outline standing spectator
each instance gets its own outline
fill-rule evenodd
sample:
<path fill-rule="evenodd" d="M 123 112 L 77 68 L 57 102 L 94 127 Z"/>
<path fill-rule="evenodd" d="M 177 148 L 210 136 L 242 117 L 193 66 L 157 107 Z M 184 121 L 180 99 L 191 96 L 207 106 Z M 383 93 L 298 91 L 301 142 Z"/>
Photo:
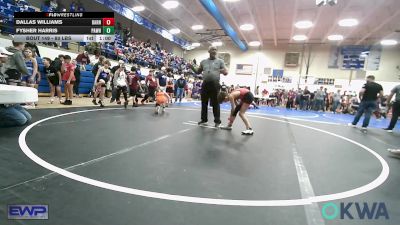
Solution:
<path fill-rule="evenodd" d="M 169 78 L 166 90 L 167 94 L 170 96 L 169 101 L 170 99 L 170 103 L 172 103 L 172 99 L 174 94 L 174 85 L 173 78 Z"/>
<path fill-rule="evenodd" d="M 9 60 L 7 64 L 7 68 L 6 72 L 5 72 L 8 77 L 8 84 L 13 85 L 18 85 L 19 82 L 20 84 L 22 74 L 29 74 L 29 72 L 26 66 L 23 53 L 24 46 L 24 42 L 16 42 L 12 41 L 13 46 L 7 48 L 7 51 L 13 53 L 13 55 L 9 56 Z"/>
<path fill-rule="evenodd" d="M 92 69 L 92 73 L 95 77 L 97 73 L 100 67 L 101 68 L 103 65 L 103 61 L 104 63 L 105 58 L 104 56 L 100 56 L 97 63 L 95 63 Z"/>
<path fill-rule="evenodd" d="M 72 60 L 72 63 L 75 67 L 74 73 L 75 77 L 74 91 L 75 94 L 74 97 L 80 98 L 79 93 L 79 88 L 81 76 L 81 71 L 78 65 L 76 60 Z"/>
<path fill-rule="evenodd" d="M 286 108 L 288 109 L 292 109 L 294 105 L 295 96 L 295 92 L 292 90 L 291 89 L 288 93 L 288 98 L 286 104 Z"/>
<path fill-rule="evenodd" d="M 125 69 L 125 62 L 123 60 L 119 60 L 117 65 L 111 68 L 111 76 L 110 81 L 111 85 L 110 85 L 112 89 L 111 90 L 112 95 L 111 98 L 110 103 L 113 103 L 116 99 L 116 93 L 117 95 L 116 89 L 114 83 L 114 76 L 115 72 L 123 66 L 124 66 Z M 111 64 L 110 65 L 111 67 Z"/>
<path fill-rule="evenodd" d="M 154 74 L 154 69 L 151 69 L 146 77 L 145 81 L 147 86 L 148 86 L 148 94 L 152 101 L 155 99 L 155 93 L 157 86 L 157 82 L 155 81 Z"/>
<path fill-rule="evenodd" d="M 384 97 L 383 96 L 383 89 L 381 85 L 377 83 L 375 83 L 375 77 L 371 75 L 367 77 L 367 83 L 365 84 L 364 85 L 359 94 L 361 101 L 360 105 L 359 106 L 355 117 L 352 123 L 349 123 L 349 126 L 355 127 L 359 121 L 362 115 L 365 114 L 365 116 L 362 127 L 362 132 L 366 132 L 367 127 L 368 127 L 372 112 L 377 108 L 377 105 L 378 93 L 380 98 Z"/>
<path fill-rule="evenodd" d="M 62 70 L 64 59 L 64 55 L 61 55 L 61 54 L 53 60 L 52 65 L 58 72 L 59 70 L 61 74 L 62 72 L 63 68 Z"/>
<path fill-rule="evenodd" d="M 75 72 L 75 67 L 71 62 L 71 58 L 69 55 L 65 55 L 64 58 L 64 65 L 63 63 L 64 72 L 62 78 L 64 82 L 65 88 L 64 86 L 65 98 L 64 105 L 72 105 L 73 89 L 74 84 L 76 79 L 75 80 L 74 70 Z"/>
<path fill-rule="evenodd" d="M 40 82 L 40 76 L 38 72 L 38 64 L 36 58 L 32 49 L 28 48 L 27 47 L 24 51 L 25 61 L 26 68 L 28 69 L 28 73 L 27 74 L 23 74 L 21 81 L 21 85 L 24 86 L 35 87 L 36 83 L 39 82 Z"/>
<path fill-rule="evenodd" d="M 166 70 L 163 66 L 160 72 L 157 72 L 157 86 L 160 87 L 160 88 L 162 92 L 166 92 L 166 90 L 168 78 L 166 74 Z"/>
<path fill-rule="evenodd" d="M 192 81 L 190 80 L 188 81 L 186 87 L 187 85 L 187 92 L 186 94 L 187 98 L 191 98 L 192 96 L 193 86 L 194 88 Z"/>
<path fill-rule="evenodd" d="M 322 86 L 321 86 L 319 90 L 316 92 L 315 99 L 315 110 L 318 111 L 322 110 L 325 111 L 324 106 L 325 93 Z"/>
<path fill-rule="evenodd" d="M 394 95 L 396 95 L 395 100 L 392 107 L 392 117 L 390 123 L 388 127 L 383 130 L 386 130 L 388 132 L 392 132 L 398 120 L 400 113 L 400 85 L 397 85 L 392 89 L 390 94 L 386 101 L 386 108 L 389 109 L 389 106 L 390 102 Z"/>
<path fill-rule="evenodd" d="M 36 44 L 37 43 L 32 42 L 28 42 L 25 44 L 25 48 L 29 48 L 33 50 L 39 58 L 40 56 L 41 58 L 40 52 L 39 54 L 39 50 Z"/>
<path fill-rule="evenodd" d="M 334 114 L 337 112 L 337 109 L 340 104 L 341 100 L 341 97 L 340 90 L 336 90 L 338 91 L 333 95 L 333 105 L 332 110 Z"/>
<path fill-rule="evenodd" d="M 307 85 L 304 90 L 302 95 L 304 103 L 303 101 L 303 110 L 307 110 L 309 108 L 311 100 L 311 92 L 309 91 Z"/>
<path fill-rule="evenodd" d="M 140 77 L 138 73 L 137 72 L 137 68 L 133 66 L 132 68 L 131 66 L 131 71 L 129 75 L 129 79 L 130 95 L 133 99 L 133 103 L 132 107 L 137 107 L 138 105 L 138 97 L 139 93 Z"/>
<path fill-rule="evenodd" d="M 51 104 L 53 103 L 55 94 L 56 93 L 59 99 L 59 100 L 61 104 L 61 75 L 60 71 L 55 68 L 50 64 L 52 64 L 51 59 L 45 57 L 44 59 L 43 57 L 43 62 L 45 67 L 45 71 L 46 77 L 50 86 L 50 101 L 47 103 Z"/>
<path fill-rule="evenodd" d="M 124 108 L 126 109 L 128 105 L 128 96 L 127 98 L 128 92 L 127 88 L 128 80 L 128 76 L 125 69 L 125 65 L 121 65 L 121 67 L 115 72 L 114 77 L 114 81 L 116 88 L 117 92 L 116 96 L 117 104 L 121 104 L 120 97 L 122 91 L 124 98 Z"/>
<path fill-rule="evenodd" d="M 177 92 L 175 100 L 175 104 L 177 101 L 179 97 L 179 103 L 181 103 L 183 92 L 184 94 L 184 89 L 186 85 L 186 81 L 183 74 L 181 74 L 181 76 L 176 82 L 177 91 L 175 92 Z"/>

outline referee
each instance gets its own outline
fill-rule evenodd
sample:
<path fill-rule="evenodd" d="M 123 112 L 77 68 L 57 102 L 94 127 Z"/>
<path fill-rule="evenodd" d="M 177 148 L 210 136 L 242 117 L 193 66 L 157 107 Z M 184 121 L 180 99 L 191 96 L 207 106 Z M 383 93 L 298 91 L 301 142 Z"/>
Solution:
<path fill-rule="evenodd" d="M 221 124 L 220 115 L 220 106 L 217 100 L 217 97 L 220 90 L 220 74 L 227 75 L 228 73 L 223 60 L 216 58 L 217 52 L 217 48 L 213 46 L 210 46 L 208 51 L 209 53 L 209 58 L 201 61 L 199 68 L 197 70 L 192 66 L 193 71 L 198 74 L 202 73 L 203 81 L 201 92 L 201 100 L 202 104 L 201 113 L 201 121 L 197 124 L 202 125 L 208 123 L 208 104 L 210 100 L 213 108 L 214 120 L 216 128 Z"/>

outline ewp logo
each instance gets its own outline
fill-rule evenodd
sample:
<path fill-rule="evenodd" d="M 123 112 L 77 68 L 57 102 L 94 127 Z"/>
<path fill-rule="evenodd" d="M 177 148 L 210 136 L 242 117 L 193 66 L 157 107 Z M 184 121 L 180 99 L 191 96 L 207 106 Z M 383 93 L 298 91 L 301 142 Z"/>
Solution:
<path fill-rule="evenodd" d="M 371 220 L 372 219 L 378 220 L 379 219 L 384 219 L 389 220 L 389 215 L 387 209 L 384 203 L 380 202 L 379 203 L 375 202 L 371 205 L 365 202 L 361 204 L 362 203 L 354 202 L 344 203 L 340 203 L 340 211 L 338 206 L 331 202 L 323 205 L 321 212 L 324 219 L 331 220 L 336 219 L 340 215 L 340 219 L 349 219 L 354 220 L 354 215 L 358 215 L 358 219 L 362 220 L 367 219 Z M 351 208 L 355 208 L 355 210 L 351 210 Z"/>
<path fill-rule="evenodd" d="M 48 219 L 48 205 L 9 205 L 8 208 L 8 219 Z"/>

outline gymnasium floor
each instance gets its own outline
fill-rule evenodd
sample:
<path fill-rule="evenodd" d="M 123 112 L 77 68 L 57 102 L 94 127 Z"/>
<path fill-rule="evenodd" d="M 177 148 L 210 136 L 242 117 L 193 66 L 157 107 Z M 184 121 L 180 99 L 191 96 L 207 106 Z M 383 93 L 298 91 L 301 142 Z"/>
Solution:
<path fill-rule="evenodd" d="M 217 130 L 211 127 L 199 127 L 193 123 L 198 120 L 200 113 L 198 103 L 183 103 L 169 107 L 163 115 L 154 115 L 152 107 L 141 107 L 127 110 L 113 107 L 101 109 L 97 108 L 49 109 L 31 110 L 34 121 L 29 127 L 0 129 L 0 185 L 0 224 L 13 224 L 90 225 L 94 224 L 133 225 L 201 225 L 302 224 L 400 224 L 400 173 L 400 159 L 387 153 L 387 149 L 400 147 L 400 133 L 389 134 L 380 129 L 371 128 L 366 134 L 344 125 L 351 120 L 352 116 L 306 112 L 288 111 L 278 108 L 265 108 L 250 111 L 250 120 L 255 131 L 254 136 L 242 136 L 243 124 L 238 119 L 232 131 Z M 356 202 L 372 204 L 377 201 L 385 204 L 389 217 L 369 220 L 358 218 L 355 207 L 350 209 L 354 219 L 336 217 L 333 221 L 322 218 L 321 209 L 328 201 L 336 204 Z M 49 204 L 49 220 L 7 220 L 7 204 Z M 389 122 L 372 120 L 371 127 L 382 128 Z M 227 113 L 222 113 L 223 122 L 227 122 Z M 214 118 L 210 112 L 210 122 Z"/>

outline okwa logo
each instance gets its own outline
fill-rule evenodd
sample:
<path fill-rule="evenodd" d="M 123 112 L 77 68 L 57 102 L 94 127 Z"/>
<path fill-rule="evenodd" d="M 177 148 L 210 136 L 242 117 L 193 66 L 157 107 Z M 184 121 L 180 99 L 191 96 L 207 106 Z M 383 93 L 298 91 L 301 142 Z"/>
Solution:
<path fill-rule="evenodd" d="M 384 219 L 389 220 L 389 215 L 385 203 L 381 202 L 376 202 L 369 204 L 365 202 L 361 203 L 357 202 L 340 203 L 340 207 L 336 204 L 331 202 L 323 205 L 321 210 L 323 218 L 328 220 L 341 219 L 349 219 L 351 220 L 355 219 L 366 220 L 364 219 L 373 220 Z"/>

